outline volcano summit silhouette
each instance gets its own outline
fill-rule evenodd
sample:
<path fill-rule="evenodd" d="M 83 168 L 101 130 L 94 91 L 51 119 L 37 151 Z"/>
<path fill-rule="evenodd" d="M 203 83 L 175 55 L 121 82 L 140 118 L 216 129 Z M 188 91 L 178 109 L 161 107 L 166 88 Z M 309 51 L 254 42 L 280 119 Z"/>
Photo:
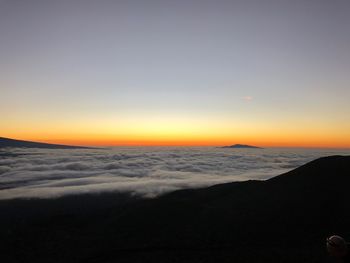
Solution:
<path fill-rule="evenodd" d="M 233 145 L 220 147 L 223 148 L 229 148 L 240 149 L 244 148 L 243 149 L 245 148 L 250 149 L 263 149 L 260 147 L 254 146 L 242 144 L 235 144 Z"/>
<path fill-rule="evenodd" d="M 0 137 L 0 148 L 14 147 L 19 148 L 38 148 L 57 149 L 93 149 L 89 147 L 78 146 L 74 146 L 55 144 L 44 143 L 29 141 L 19 140 L 2 137 Z"/>

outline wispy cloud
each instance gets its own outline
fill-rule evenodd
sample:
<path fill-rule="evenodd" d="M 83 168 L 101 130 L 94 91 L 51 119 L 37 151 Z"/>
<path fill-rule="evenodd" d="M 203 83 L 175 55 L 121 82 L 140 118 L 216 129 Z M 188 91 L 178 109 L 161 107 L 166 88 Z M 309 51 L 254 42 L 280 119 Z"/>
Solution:
<path fill-rule="evenodd" d="M 253 99 L 253 97 L 251 96 L 246 96 L 242 97 L 243 100 L 248 101 L 252 101 Z"/>

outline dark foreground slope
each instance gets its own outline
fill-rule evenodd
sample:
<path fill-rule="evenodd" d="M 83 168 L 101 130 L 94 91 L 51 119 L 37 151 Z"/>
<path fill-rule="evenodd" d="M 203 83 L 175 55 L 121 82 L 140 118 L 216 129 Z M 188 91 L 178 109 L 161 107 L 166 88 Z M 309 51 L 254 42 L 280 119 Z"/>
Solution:
<path fill-rule="evenodd" d="M 75 196 L 52 200 L 6 201 L 0 202 L 1 216 L 1 253 L 3 262 L 330 262 L 325 251 L 325 238 L 335 232 L 350 239 L 350 156 L 333 156 L 316 160 L 285 174 L 266 181 L 251 181 L 218 185 L 203 189 L 177 191 L 152 200 L 140 200 L 124 195 Z"/>
<path fill-rule="evenodd" d="M 42 143 L 29 141 L 17 140 L 8 138 L 0 137 L 0 148 L 10 147 L 27 148 L 38 148 L 57 149 L 85 149 L 89 147 L 75 146 L 62 145 L 54 144 Z"/>

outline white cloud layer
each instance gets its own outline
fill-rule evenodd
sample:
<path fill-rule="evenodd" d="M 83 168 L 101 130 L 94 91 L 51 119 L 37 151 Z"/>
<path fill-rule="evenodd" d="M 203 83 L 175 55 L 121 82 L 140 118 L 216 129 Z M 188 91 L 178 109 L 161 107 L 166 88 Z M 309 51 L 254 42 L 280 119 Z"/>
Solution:
<path fill-rule="evenodd" d="M 290 170 L 318 157 L 337 154 L 350 154 L 350 151 L 326 150 L 276 149 L 230 149 L 195 147 L 191 148 L 175 147 L 135 147 L 131 148 L 119 147 L 108 149 L 51 150 L 43 149 L 11 149 L 3 150 L 0 156 L 0 199 L 25 198 L 49 198 L 72 194 L 107 192 L 129 192 L 150 197 L 178 189 L 203 187 L 221 183 L 253 179 L 266 179 Z"/>

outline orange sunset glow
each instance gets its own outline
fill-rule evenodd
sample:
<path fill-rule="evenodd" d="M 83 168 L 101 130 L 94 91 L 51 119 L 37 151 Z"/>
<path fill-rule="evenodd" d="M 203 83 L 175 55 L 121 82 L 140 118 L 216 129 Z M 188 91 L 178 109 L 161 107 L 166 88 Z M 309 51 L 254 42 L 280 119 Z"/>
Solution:
<path fill-rule="evenodd" d="M 0 0 L 0 263 L 40 263 L 115 262 L 194 263 L 249 262 L 269 263 L 350 262 L 350 254 L 350 0 L 19 0 Z"/>
<path fill-rule="evenodd" d="M 5 37 L 0 48 L 1 61 L 0 68 L 0 136 L 27 140 L 78 145 L 117 146 L 217 146 L 238 143 L 259 145 L 267 147 L 307 147 L 350 148 L 350 92 L 349 85 L 350 51 L 346 41 L 348 26 L 338 15 L 334 20 L 324 21 L 324 15 L 306 16 L 299 12 L 296 20 L 293 12 L 279 16 L 278 8 L 274 11 L 257 9 L 240 4 L 234 8 L 227 2 L 227 8 L 211 6 L 201 7 L 198 13 L 184 11 L 181 6 L 166 11 L 165 17 L 160 6 L 146 12 L 136 8 L 131 4 L 114 4 L 116 9 L 105 6 L 86 6 L 76 9 L 67 3 L 57 10 L 42 6 L 24 13 L 14 5 L 8 15 L 3 15 L 4 23 L 0 29 Z M 114 14 L 112 10 L 125 10 L 125 12 Z M 47 11 L 39 12 L 41 7 Z"/>
<path fill-rule="evenodd" d="M 57 126 L 54 124 L 36 125 L 33 127 L 28 126 L 26 129 L 7 129 L 3 130 L 4 136 L 14 138 L 35 141 L 64 144 L 96 146 L 216 146 L 227 145 L 239 142 L 267 147 L 315 147 L 338 148 L 350 148 L 350 138 L 348 135 L 348 126 L 341 129 L 332 125 L 327 126 L 321 123 L 311 125 L 284 125 L 284 127 L 276 127 L 262 123 L 243 123 L 239 124 L 219 122 L 209 120 L 200 122 L 196 120 L 192 124 L 190 120 L 175 120 L 168 122 L 161 122 L 160 120 L 152 122 L 138 120 L 134 123 L 130 122 L 113 126 L 109 124 L 117 121 L 106 121 L 106 123 L 97 122 L 95 125 L 92 123 L 70 123 L 65 126 L 61 124 Z"/>

